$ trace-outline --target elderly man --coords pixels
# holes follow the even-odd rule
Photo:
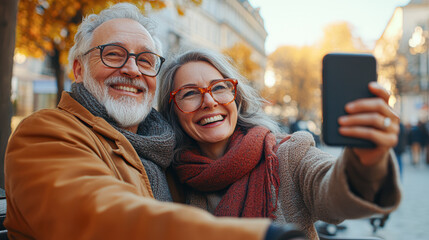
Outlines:
[[[11,138],[7,148],[5,164],[7,201],[8,209],[5,224],[12,239],[160,239],[261,239],[281,232],[266,219],[248,219],[216,218],[204,211],[172,202],[178,194],[173,181],[167,180],[166,169],[172,160],[174,136],[170,127],[151,106],[156,88],[156,77],[164,61],[160,55],[160,47],[152,32],[153,28],[148,19],[143,16],[134,5],[122,3],[105,10],[98,15],[91,15],[84,20],[75,37],[75,43],[69,55],[76,81],[70,93],[64,92],[57,108],[39,111],[22,121]]]

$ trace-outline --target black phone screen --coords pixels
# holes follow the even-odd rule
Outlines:
[[[323,96],[322,103],[323,114],[322,135],[323,141],[328,145],[338,146],[367,147],[372,147],[376,146],[371,141],[355,138],[345,137],[339,134],[338,130],[339,126],[338,121],[339,117],[347,114],[344,108],[346,103],[350,102],[357,99],[362,98],[375,97],[370,92],[368,88],[369,81],[377,81],[376,62],[375,58],[369,54],[330,53],[324,56],[323,61],[322,79],[323,77],[322,92]]]

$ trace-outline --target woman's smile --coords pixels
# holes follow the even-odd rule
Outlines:
[[[202,119],[197,122],[199,125],[204,126],[209,125],[211,127],[215,125],[217,126],[219,124],[213,124],[216,123],[221,123],[226,118],[220,114],[217,114],[213,116],[206,116],[202,118]]]

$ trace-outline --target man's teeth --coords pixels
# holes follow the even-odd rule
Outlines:
[[[126,91],[134,93],[137,93],[138,91],[138,89],[131,87],[125,86],[121,86],[122,85],[118,86],[113,86],[113,88],[120,90]]]
[[[205,125],[210,123],[223,120],[223,118],[221,115],[217,115],[212,117],[206,118],[200,121],[200,123],[201,125]]]

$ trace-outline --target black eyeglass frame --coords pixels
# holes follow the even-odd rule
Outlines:
[[[130,57],[130,56],[134,56],[135,57],[136,65],[138,66],[137,60],[140,55],[145,53],[149,53],[154,55],[160,58],[160,63],[159,68],[155,74],[153,75],[146,74],[139,70],[143,75],[147,76],[154,77],[158,75],[162,66],[165,61],[165,58],[155,53],[148,51],[141,52],[137,54],[133,53],[131,53],[124,47],[120,45],[110,43],[112,44],[106,44],[97,46],[90,49],[82,55],[85,56],[96,49],[100,49],[100,58],[104,65],[108,67],[115,68],[121,68],[126,64]],[[102,55],[104,48],[108,46],[116,46],[121,48],[125,50],[127,54],[127,57],[121,66],[115,67],[109,65],[104,62]]]

